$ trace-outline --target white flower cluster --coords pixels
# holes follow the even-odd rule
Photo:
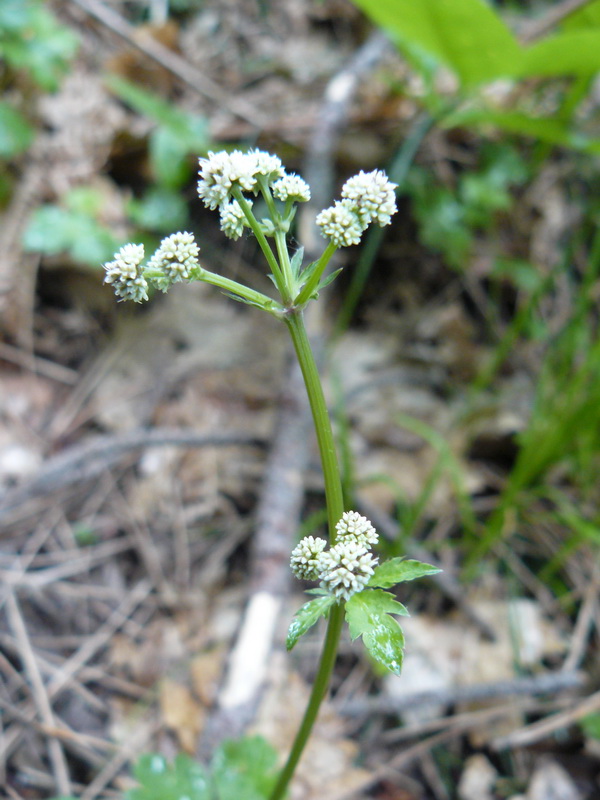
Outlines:
[[[145,266],[141,266],[144,259],[144,245],[126,244],[116,253],[113,260],[103,265],[106,273],[104,282],[112,285],[115,292],[120,297],[140,302],[148,300],[148,292],[150,283],[165,292],[174,283],[190,279],[193,270],[199,267],[198,257],[199,249],[192,234],[187,232],[178,232],[164,239],[158,249]]]
[[[363,590],[373,573],[378,560],[370,551],[370,546],[378,542],[378,536],[374,528],[368,520],[356,512],[346,512],[335,527],[340,540],[327,551],[325,539],[309,536],[301,540],[292,553],[290,564],[295,577],[305,580],[319,580],[322,588],[335,596],[337,600],[347,600],[354,594]]]
[[[106,273],[104,282],[112,285],[116,295],[125,299],[129,299],[139,303],[148,299],[148,283],[143,274],[141,263],[144,258],[144,245],[126,244],[114,255],[114,260],[103,265]]]
[[[395,192],[396,184],[391,183],[383,171],[375,170],[368,173],[362,172],[346,181],[342,188],[342,201],[336,201],[334,205],[322,211],[317,217],[316,222],[324,236],[329,239],[337,248],[360,243],[361,235],[372,222],[382,227],[390,224],[392,215],[397,211]]]
[[[164,239],[161,244],[148,263],[147,270],[162,270],[167,285],[189,279],[193,269],[199,266],[198,258],[199,248],[194,239],[193,234],[186,232],[178,232]]]
[[[379,537],[371,522],[364,516],[355,511],[349,511],[344,513],[342,517],[336,526],[336,532],[340,540],[347,542],[351,541],[371,546],[378,543]]]
[[[246,193],[257,194],[261,188],[261,184],[271,188],[275,197],[283,201],[307,202],[310,198],[310,190],[305,181],[296,175],[286,173],[279,158],[264,151],[254,150],[245,153],[238,150],[230,152],[209,152],[207,158],[200,158],[200,178],[197,186],[198,194],[207,208],[220,211],[221,229],[229,238],[236,239],[240,237],[247,222],[241,207],[232,194],[236,188]]]

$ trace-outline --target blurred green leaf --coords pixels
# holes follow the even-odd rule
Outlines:
[[[128,200],[127,209],[130,218],[137,225],[148,230],[165,233],[175,230],[179,230],[184,227],[188,219],[187,205],[180,192],[173,191],[169,189],[160,187],[153,187],[142,198]]]
[[[110,259],[120,244],[110,231],[89,215],[50,204],[39,206],[33,213],[23,235],[23,244],[26,250],[51,255],[66,253],[76,262],[96,267]]]
[[[521,77],[546,77],[566,75],[575,75],[582,76],[594,74],[600,70],[600,27],[590,30],[577,30],[544,38],[524,51],[521,64],[518,73]]]
[[[28,73],[33,81],[47,91],[55,90],[78,46],[78,39],[71,30],[61,25],[55,18],[41,3],[34,0],[2,0],[0,12],[0,55],[13,69],[22,70]]]
[[[115,75],[111,75],[106,78],[106,85],[123,100],[140,113],[152,118],[158,125],[157,129],[151,133],[149,147],[151,164],[156,178],[162,185],[171,188],[179,188],[189,177],[194,166],[188,161],[190,155],[198,156],[204,154],[211,145],[207,122],[204,117],[183,111],[156,95],[138,86]]]
[[[267,800],[277,775],[276,771],[277,753],[264,738],[257,736],[225,741],[216,753],[212,762],[212,773],[219,800]]]
[[[24,116],[7,103],[0,101],[0,157],[5,158],[10,158],[27,149],[34,137],[34,130]]]
[[[515,134],[531,137],[552,144],[559,145],[586,152],[593,153],[600,153],[600,139],[593,139],[577,133],[569,129],[565,123],[555,119],[536,117],[517,111],[497,111],[492,109],[473,108],[456,111],[450,114],[441,122],[442,128],[469,127],[489,124]]]
[[[490,6],[481,0],[379,0],[353,0],[356,4],[378,24],[388,31],[400,45],[417,46],[455,71],[464,85],[471,86],[502,77],[514,75],[520,63],[522,50],[512,33]]]
[[[186,797],[190,800],[214,800],[208,776],[204,768],[188,756],[181,754],[177,755],[172,765],[162,755],[154,754],[145,754],[140,757],[133,770],[135,777],[140,784],[138,788],[130,789],[125,795],[125,800],[181,800]]]

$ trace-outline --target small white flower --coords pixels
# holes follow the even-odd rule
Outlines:
[[[390,182],[385,173],[379,169],[368,173],[362,172],[346,181],[342,189],[342,197],[351,203],[353,208],[363,221],[365,227],[373,221],[382,227],[391,223],[391,215],[397,211],[395,191],[397,185]]]
[[[234,199],[221,205],[220,212],[221,229],[227,237],[235,240],[239,239],[242,234],[246,219],[243,211],[237,200]],[[248,201],[249,205],[252,205],[252,201]]]
[[[279,199],[283,201],[290,199],[297,202],[309,202],[311,195],[309,185],[299,176],[295,174],[287,174],[275,182],[272,187],[273,194]]]
[[[320,558],[327,544],[324,539],[308,536],[303,538],[292,552],[291,556],[290,565],[293,572],[296,577],[303,580],[316,580],[319,578],[320,564]]]
[[[320,212],[316,219],[316,223],[321,229],[322,234],[329,239],[337,248],[358,244],[366,227],[347,200],[342,201],[336,201],[334,205]]]
[[[229,199],[232,188],[238,186],[245,191],[253,191],[256,185],[256,175],[259,171],[255,154],[236,151],[229,153],[224,151],[208,153],[208,157],[199,159],[200,171],[200,179],[198,183],[198,194],[204,202],[205,206],[213,210],[217,208]]]
[[[141,264],[144,258],[144,246],[129,243],[123,246],[115,255],[113,261],[103,264],[106,272],[104,283],[112,285],[117,296],[137,302],[148,300],[148,284],[142,273]]]
[[[379,537],[375,529],[369,520],[355,511],[346,511],[336,526],[336,532],[340,540],[345,542],[352,541],[365,546],[370,546],[375,544],[379,541]]]
[[[178,232],[164,239],[161,244],[148,263],[148,269],[155,269],[162,270],[168,282],[173,283],[189,279],[194,268],[198,267],[198,259],[199,249],[192,234],[187,232]]]
[[[248,155],[254,157],[255,161],[255,175],[259,174],[267,177],[269,183],[270,183],[284,176],[285,172],[281,160],[277,157],[265,151],[257,150],[253,150]]]
[[[354,541],[341,541],[328,551],[321,554],[319,558],[319,577],[322,588],[334,595],[337,599],[346,601],[354,594],[363,590],[373,573],[379,560],[371,554],[366,546]]]

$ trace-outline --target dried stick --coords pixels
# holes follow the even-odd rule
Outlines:
[[[92,480],[119,461],[126,453],[143,448],[161,446],[199,447],[258,446],[262,443],[254,436],[243,433],[199,433],[194,431],[156,428],[152,430],[145,429],[94,438],[81,445],[74,446],[50,458],[29,482],[0,496],[0,523],[5,522],[15,509],[29,500],[56,492],[79,482]]]
[[[20,655],[28,675],[35,704],[41,720],[50,730],[55,728],[56,724],[50,701],[49,694],[44,684],[19,606],[14,594],[9,593],[6,604],[8,621],[19,646]],[[47,742],[49,758],[52,765],[57,790],[59,794],[67,796],[71,794],[71,784],[66,759],[61,744],[55,736],[49,735]]]
[[[583,687],[587,677],[581,672],[561,672],[489,683],[420,692],[400,697],[381,696],[352,701],[343,705],[340,711],[347,714],[400,713],[413,708],[420,708],[430,705],[454,705],[459,703],[474,702],[514,696],[527,696],[545,694],[555,694],[562,691]]]
[[[586,716],[600,710],[600,691],[593,694],[570,709],[557,713],[505,736],[497,738],[491,742],[492,749],[497,751],[512,748],[529,746],[551,735],[561,728],[566,728]]]
[[[141,37],[136,29],[112,9],[97,0],[71,0],[71,2],[142,53],[157,63],[199,94],[213,101],[220,108],[224,108],[260,130],[264,128],[264,120],[254,107],[242,100],[232,97],[203,73],[177,54],[149,35]]]

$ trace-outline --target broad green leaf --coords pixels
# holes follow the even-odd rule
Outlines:
[[[581,29],[600,28],[600,0],[594,0],[593,2],[589,2],[582,8],[566,17],[562,24],[562,28],[569,31]]]
[[[404,635],[398,623],[391,616],[382,616],[377,626],[363,635],[363,643],[372,657],[391,672],[397,675],[401,673],[404,651]]]
[[[443,121],[443,127],[449,128],[490,124],[494,126],[518,135],[530,137],[553,144],[571,148],[575,150],[591,153],[600,153],[600,139],[595,139],[573,132],[562,122],[554,119],[534,117],[518,112],[510,112],[496,111],[489,109],[473,109],[455,112]]]
[[[345,612],[352,639],[362,635],[364,644],[372,657],[396,675],[400,673],[403,659],[404,636],[399,624],[388,614],[392,613],[404,615],[408,613],[402,604],[398,603],[392,595],[379,589],[365,590],[352,596],[346,603]]]
[[[426,576],[436,574],[442,571],[440,568],[415,560],[405,560],[399,557],[387,560],[375,568],[374,573],[369,582],[369,586],[385,588],[389,588],[399,583],[414,580]]]
[[[294,647],[300,637],[306,633],[319,619],[327,614],[335,602],[335,598],[330,595],[323,595],[303,605],[296,614],[289,628],[286,641],[286,647],[288,651]]]
[[[397,601],[393,595],[380,589],[373,589],[360,592],[351,596],[344,607],[352,641],[378,625],[381,618],[389,614],[395,614],[403,616],[410,616],[404,605]]]
[[[518,71],[520,77],[534,77],[541,76],[545,77],[566,75],[587,76],[600,71],[600,28],[588,30],[578,30],[547,37],[526,49],[523,54],[521,65]]]
[[[484,0],[389,0],[353,0],[356,4],[378,24],[387,30],[400,45],[416,46],[454,70],[464,85],[474,85],[502,77],[514,75],[520,64],[522,49],[514,36],[501,19]]]
[[[29,147],[34,135],[34,129],[20,112],[16,110],[10,105],[4,102],[0,102],[0,157],[5,158],[10,158],[24,151]]]
[[[134,774],[140,786],[125,793],[125,800],[179,800],[185,796],[189,800],[213,800],[213,794],[208,776],[204,768],[188,756],[181,754],[177,756],[171,765],[162,755],[154,754],[145,754],[140,757],[133,770]]]

